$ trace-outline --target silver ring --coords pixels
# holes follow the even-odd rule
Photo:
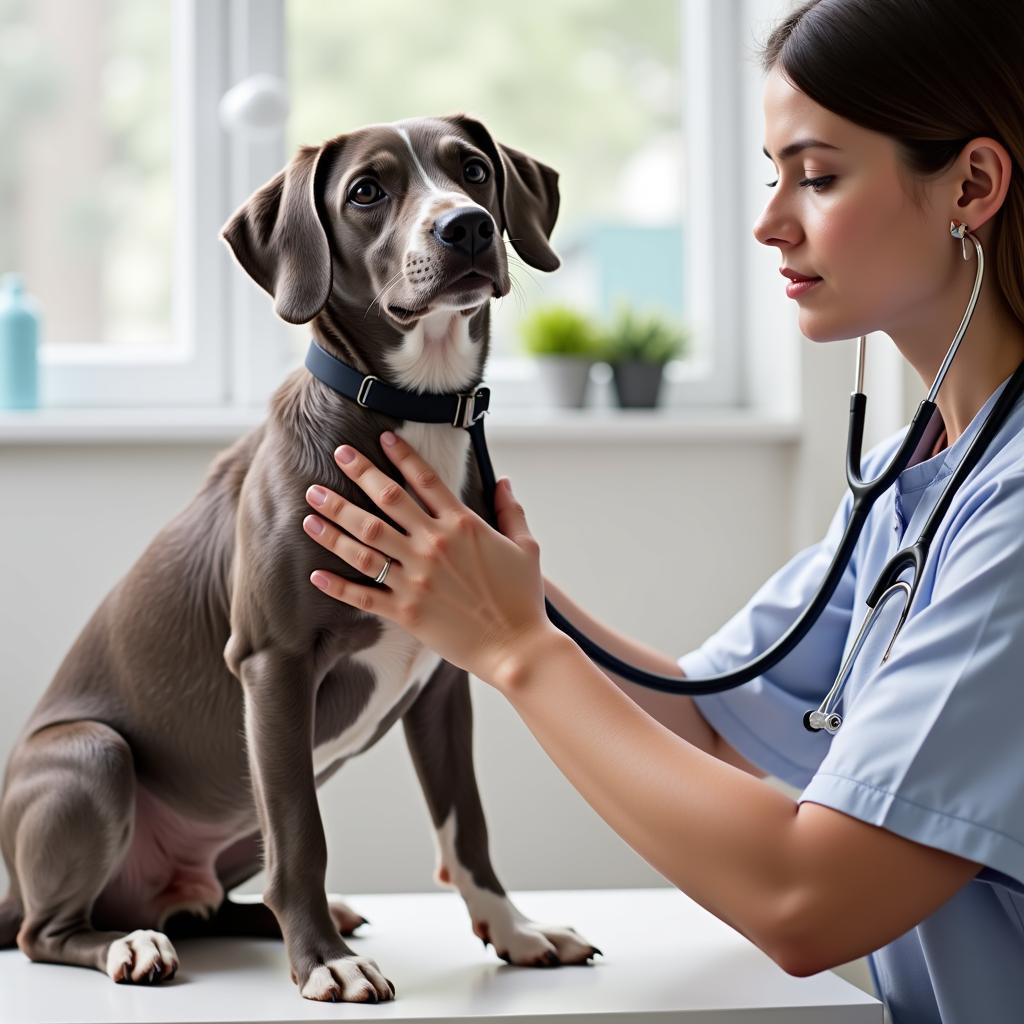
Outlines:
[[[375,583],[384,583],[385,580],[392,563],[392,559],[385,555],[385,562],[383,568],[375,579]]]

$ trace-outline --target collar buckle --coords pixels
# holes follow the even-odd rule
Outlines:
[[[373,375],[367,375],[360,384],[356,397],[356,403],[365,408],[369,407],[366,400],[368,394],[371,386],[375,382],[379,382],[379,378]]]
[[[477,391],[468,394],[458,393],[456,410],[452,425],[456,427],[467,428],[487,413],[488,409],[484,408],[477,412],[475,408],[477,400],[489,397],[489,388],[481,387]]]

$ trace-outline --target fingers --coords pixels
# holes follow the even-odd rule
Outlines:
[[[407,538],[375,515],[348,501],[340,495],[321,485],[315,485],[307,488],[306,499],[324,518],[309,516],[303,523],[307,533],[324,546],[348,560],[344,554],[333,546],[342,535],[336,530],[329,530],[327,520],[339,526],[359,542],[385,554],[401,558],[407,549]],[[320,533],[314,529],[317,525],[326,527]]]
[[[391,461],[398,467],[407,483],[409,483],[431,513],[438,516],[443,512],[462,507],[462,503],[458,497],[453,494],[430,464],[425,461],[405,440],[389,430],[381,435],[382,446]]]
[[[384,567],[387,556],[379,550],[361,543],[313,514],[303,519],[303,529],[318,543],[370,578],[376,578]],[[393,573],[399,563],[395,562],[388,573]]]
[[[373,502],[392,519],[408,531],[426,518],[423,511],[401,485],[379,469],[368,459],[349,445],[343,445],[334,451],[335,460],[346,476],[362,489]]]
[[[360,610],[387,618],[397,622],[394,606],[394,596],[390,591],[368,587],[353,583],[325,570],[318,569],[311,574],[310,581],[325,593],[333,598]]]
[[[525,542],[529,542],[532,546],[536,546],[536,542],[532,536],[526,521],[525,511],[512,494],[509,479],[503,477],[496,486],[495,507],[499,528],[502,533],[523,547]]]

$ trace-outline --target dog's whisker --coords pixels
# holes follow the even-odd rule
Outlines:
[[[369,311],[375,303],[377,303],[380,298],[387,289],[397,280],[402,276],[403,270],[400,269],[381,289],[371,301],[364,312],[363,317],[364,320]],[[378,309],[378,315],[380,315],[380,311]]]
[[[511,290],[510,292],[517,301],[519,312],[524,313],[526,309],[526,303],[522,288],[519,281],[515,277],[510,274]]]
[[[525,305],[527,299],[521,276],[512,274],[510,269],[510,279],[514,288],[518,286],[520,296]],[[542,283],[537,280],[534,274],[527,271],[526,280],[538,288],[542,295],[545,290]]]

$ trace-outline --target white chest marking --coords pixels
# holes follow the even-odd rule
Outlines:
[[[441,309],[426,315],[411,329],[404,333],[399,347],[385,356],[397,386],[411,391],[441,393],[465,390],[479,371],[479,342],[471,341],[468,319],[452,309]],[[445,425],[430,425],[432,430],[453,432],[467,436],[463,430]]]
[[[379,640],[372,646],[352,657],[371,671],[375,679],[372,695],[356,721],[337,737],[315,748],[313,754],[314,772],[318,773],[341,757],[349,757],[364,747],[374,734],[382,720],[411,688],[420,689],[425,685],[441,659],[436,653],[422,646],[419,641],[391,622],[385,622]]]
[[[373,736],[381,721],[411,688],[420,689],[425,685],[441,660],[440,656],[392,622],[381,620],[382,632],[376,643],[352,657],[372,671],[375,682],[371,697],[355,722],[338,736],[314,749],[314,772],[318,773],[339,758],[350,756],[363,747]],[[469,436],[465,430],[444,424],[407,423],[397,431],[434,467],[444,482],[454,494],[461,496],[466,474]]]

